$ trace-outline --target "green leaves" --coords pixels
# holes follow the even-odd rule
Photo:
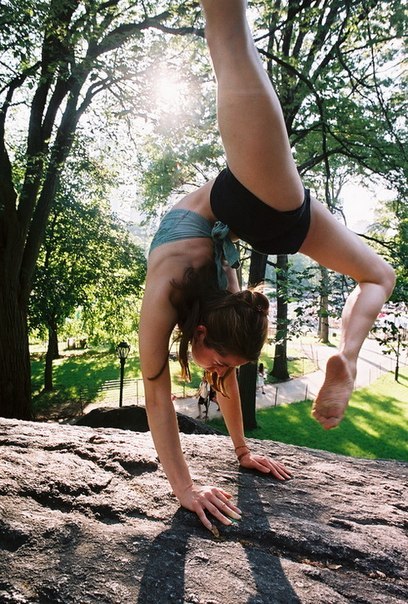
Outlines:
[[[119,307],[126,306],[129,299],[133,301],[140,297],[146,272],[146,261],[142,250],[132,239],[125,227],[110,211],[105,201],[113,176],[102,167],[80,156],[77,162],[71,160],[51,213],[50,220],[36,270],[33,289],[30,300],[30,323],[32,328],[53,324],[61,328],[66,320],[79,307],[93,315],[92,326],[98,322],[98,311],[106,314],[106,307],[117,321]],[[138,313],[133,309],[133,315]]]

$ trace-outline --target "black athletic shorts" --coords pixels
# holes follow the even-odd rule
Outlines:
[[[279,211],[269,206],[256,197],[239,182],[227,167],[217,177],[212,188],[210,198],[211,207],[216,219],[227,225],[233,233],[253,247],[256,251],[266,254],[293,254],[298,251],[306,237],[310,224],[310,191],[306,189],[303,203],[299,208],[289,211]]]

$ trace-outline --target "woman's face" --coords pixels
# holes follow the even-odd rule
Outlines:
[[[232,367],[238,367],[249,362],[241,357],[230,354],[222,355],[214,349],[209,347],[204,344],[204,340],[206,335],[206,327],[200,326],[196,329],[196,334],[192,343],[192,356],[195,363],[207,371],[213,373],[217,373],[219,377],[223,377],[228,369]]]

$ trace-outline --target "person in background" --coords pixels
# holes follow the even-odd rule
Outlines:
[[[210,387],[208,382],[206,378],[206,374],[204,373],[203,377],[200,383],[198,391],[198,418],[196,419],[201,419],[201,410],[204,406],[204,418],[208,420],[208,411],[209,403]]]
[[[264,383],[265,385],[265,372],[264,365],[261,361],[258,365],[257,382],[257,388],[260,389],[262,394],[265,394]]]
[[[210,404],[212,401],[216,406],[217,404],[217,410],[220,411],[220,407],[217,400],[217,392],[213,386],[211,384],[210,387],[209,400]]]

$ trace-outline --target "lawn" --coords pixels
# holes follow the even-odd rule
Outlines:
[[[401,373],[399,383],[395,382],[392,374],[385,374],[370,386],[354,392],[345,418],[337,429],[324,431],[310,415],[311,402],[300,402],[259,410],[257,414],[258,428],[247,432],[248,437],[260,439],[269,439],[291,444],[330,451],[354,457],[381,459],[391,459],[408,461],[408,404],[402,401],[408,401],[408,370],[406,369]],[[213,420],[210,424],[219,429],[225,429],[222,421]]]
[[[317,367],[316,363],[310,358],[306,354],[303,348],[305,345],[307,348],[307,337],[302,340],[296,340],[288,342],[288,348],[287,352],[288,358],[288,370],[292,379],[306,374],[315,371]],[[265,373],[267,374],[272,370],[274,353],[274,345],[266,344],[263,348],[260,359],[260,361],[264,363],[265,369]],[[271,383],[275,380],[269,376],[267,382]],[[316,343],[315,338],[312,342]]]
[[[54,391],[50,393],[42,393],[44,366],[44,351],[37,348],[31,356],[33,401],[34,411],[36,415],[44,413],[51,407],[57,411],[58,405],[65,407],[67,403],[78,401],[84,403],[104,400],[100,390],[101,386],[107,381],[119,379],[119,363],[115,353],[107,350],[64,350],[61,345],[61,358],[54,360],[53,365],[53,375]],[[192,363],[190,367],[192,380],[189,384],[180,378],[180,366],[178,361],[170,360],[170,370],[172,377],[172,393],[178,397],[195,396],[202,376],[202,370]],[[315,370],[316,366],[305,354],[298,341],[289,347],[288,354],[290,358],[288,365],[291,376],[296,377]],[[125,378],[137,381],[134,386],[134,398],[138,397],[143,398],[144,390],[140,367],[140,360],[137,354],[132,351],[125,364]],[[261,358],[267,370],[271,369],[272,346],[265,345]]]
[[[103,393],[99,390],[106,381],[118,380],[120,375],[119,362],[115,354],[106,350],[72,351],[62,350],[60,358],[53,361],[53,378],[54,390],[49,393],[43,393],[44,354],[32,354],[31,359],[33,403],[34,413],[41,418],[48,408],[55,410],[60,406],[66,408],[68,402],[92,402],[103,399]],[[178,396],[195,396],[203,371],[194,365],[191,366],[192,381],[188,384],[180,378],[180,366],[178,362],[170,360],[170,369],[172,377],[172,393]],[[137,393],[142,399],[144,391],[139,358],[136,354],[131,354],[125,364],[125,378],[135,380],[133,398],[136,399]]]

